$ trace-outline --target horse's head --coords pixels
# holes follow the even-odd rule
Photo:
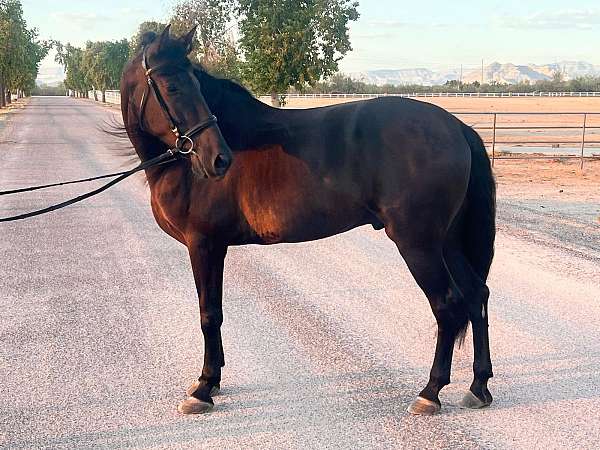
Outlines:
[[[195,28],[182,38],[171,38],[168,26],[160,36],[148,32],[142,39],[142,51],[124,71],[121,95],[128,95],[128,117],[134,117],[136,130],[153,136],[171,148],[178,148],[182,154],[189,156],[194,173],[211,177],[223,177],[232,163],[232,154],[218,127],[216,119],[211,113],[202,94],[199,79],[194,75],[193,66],[187,57],[191,50],[195,32]],[[131,127],[132,121],[128,120],[127,126]]]

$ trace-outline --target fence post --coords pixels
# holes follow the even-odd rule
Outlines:
[[[585,139],[586,135],[586,133],[587,113],[584,113],[583,118],[582,136],[581,149],[581,156],[580,169],[583,170],[584,160]]]
[[[492,147],[492,167],[494,167],[495,159],[495,155],[496,135],[496,127],[497,117],[497,113],[493,113],[493,128]]]

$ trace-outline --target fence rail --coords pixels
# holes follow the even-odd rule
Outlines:
[[[586,146],[600,144],[600,135],[596,132],[597,140],[591,139],[587,136],[594,130],[600,130],[600,121],[594,125],[587,121],[590,117],[600,117],[600,112],[450,112],[456,116],[482,116],[491,118],[492,126],[481,126],[477,124],[470,124],[478,131],[491,131],[491,139],[484,139],[484,143],[491,149],[492,166],[496,159],[536,159],[559,158],[580,158],[580,168],[583,169],[585,158],[595,159],[599,156],[592,155],[586,157],[585,152]],[[523,155],[506,157],[496,155],[496,148],[497,144],[506,144],[514,146],[523,145],[540,145],[549,144],[559,146],[563,144],[577,145],[580,149],[579,155],[557,155],[527,156]],[[581,138],[576,140],[569,140],[562,137],[545,140],[520,139],[500,140],[497,134],[498,130],[523,130],[527,131],[548,130],[581,130]],[[504,117],[527,116],[540,117],[544,116],[548,117],[565,116],[569,117],[571,121],[579,119],[579,125],[536,125],[498,126],[498,118]]]
[[[558,158],[579,158],[582,169],[585,159],[598,159],[597,155],[585,156],[585,146],[600,145],[600,113],[592,112],[469,112],[450,111],[452,114],[458,117],[464,116],[463,120],[483,134],[491,133],[490,137],[484,136],[484,142],[490,150],[493,165],[497,159],[535,159]],[[580,150],[579,155],[559,155],[527,156],[523,155],[506,157],[497,154],[497,145],[508,145],[512,146],[529,145],[547,145],[559,146],[563,144],[576,145]],[[443,93],[415,94],[415,96],[430,97],[441,96],[456,97],[462,96],[485,97],[529,97],[536,96],[565,97],[600,97],[600,92],[589,92],[541,93]],[[503,139],[498,136],[498,132],[514,131],[518,133],[528,132],[538,132],[544,130],[568,130],[572,132],[581,131],[580,138],[575,140],[562,137],[542,139],[519,139],[519,133],[515,139]],[[558,125],[539,124],[535,125],[523,125],[521,120],[518,125],[503,124],[501,119],[519,116],[555,118],[561,116],[565,118],[560,120]],[[287,98],[368,98],[381,97],[386,95],[356,94],[289,94]],[[106,90],[105,97],[107,103],[120,104],[120,92],[116,90]],[[488,123],[482,124],[466,119],[470,117],[489,117]],[[399,94],[394,95],[389,96],[407,97],[412,95]],[[594,123],[589,122],[591,118],[598,118]]]

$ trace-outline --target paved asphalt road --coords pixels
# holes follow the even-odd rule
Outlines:
[[[456,352],[452,384],[442,392],[443,412],[434,418],[411,417],[404,410],[425,383],[433,355],[435,327],[430,308],[386,234],[366,227],[323,241],[306,244],[231,248],[226,264],[224,345],[227,363],[220,396],[210,416],[182,417],[175,409],[187,386],[200,373],[202,349],[196,296],[186,250],[155,226],[142,177],[136,178],[77,206],[37,218],[0,226],[0,448],[158,447],[162,448],[597,448],[600,444],[600,247],[597,239],[566,235],[518,225],[521,217],[532,215],[501,201],[497,254],[489,282],[492,349],[496,377],[489,383],[496,402],[482,411],[460,410],[456,405],[471,380],[471,342]],[[33,98],[28,106],[0,125],[0,189],[98,174],[128,165],[118,154],[122,143],[95,128],[115,112],[88,102],[66,98]],[[0,199],[0,216],[30,210],[76,194],[80,186]]]

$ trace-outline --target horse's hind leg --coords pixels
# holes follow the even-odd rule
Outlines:
[[[460,288],[467,304],[469,320],[472,322],[473,334],[474,362],[473,363],[474,379],[469,390],[461,401],[461,406],[471,408],[479,408],[490,405],[492,401],[492,396],[487,387],[487,382],[493,375],[489,344],[488,321],[488,304],[489,290],[483,281],[475,272],[461,249],[451,248],[445,251],[447,263],[454,279]]]
[[[396,233],[393,226],[387,224],[386,229],[387,234],[396,244],[408,267],[418,284],[427,296],[438,326],[437,340],[434,359],[428,383],[408,409],[412,414],[429,415],[437,413],[441,407],[439,396],[440,390],[450,382],[450,375],[454,344],[456,338],[467,325],[467,317],[463,301],[450,276],[443,258],[443,236],[439,233],[434,232],[428,233],[422,229],[418,230],[418,235],[410,236],[410,230]]]

